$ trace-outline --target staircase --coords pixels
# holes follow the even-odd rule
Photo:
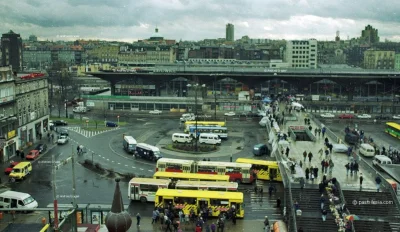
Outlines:
[[[302,211],[302,216],[297,216],[296,219],[298,229],[301,227],[304,231],[311,232],[338,232],[338,227],[334,221],[333,217],[330,212],[327,199],[325,203],[325,208],[328,212],[328,214],[325,222],[322,221],[322,215],[320,205],[320,199],[321,195],[318,189],[314,188],[305,188],[302,190],[299,188],[292,189],[293,202],[298,202],[299,206]]]
[[[397,218],[396,221],[400,221],[400,212],[395,203],[394,204],[394,200],[389,192],[381,192],[363,191],[347,190],[343,190],[343,193],[346,200],[346,205],[350,213],[359,216],[361,220],[376,219],[388,221],[394,221],[392,219]],[[383,201],[392,201],[392,204],[388,204],[378,203],[379,204],[365,203],[368,201]],[[364,202],[364,204],[360,204],[359,201]]]
[[[343,190],[344,197],[346,201],[346,205],[350,213],[350,214],[354,214],[360,217],[360,220],[354,222],[354,227],[355,231],[368,232],[389,232],[393,231],[396,232],[400,232],[400,209],[396,205],[393,198],[390,192],[361,191],[352,190]],[[391,201],[394,203],[388,204],[379,203],[381,201]],[[375,202],[376,200],[378,203],[374,204],[371,202]]]

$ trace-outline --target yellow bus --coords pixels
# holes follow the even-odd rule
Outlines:
[[[400,125],[396,123],[392,122],[388,122],[387,124],[386,122],[386,127],[385,132],[396,138],[399,138],[400,140]]]
[[[226,127],[226,122],[222,121],[197,121],[197,125],[200,126],[211,126]],[[196,121],[186,121],[184,125],[185,130],[184,128],[185,133],[189,132],[191,126],[195,126],[196,125]]]
[[[282,176],[281,176],[278,164],[276,161],[272,161],[260,160],[243,158],[239,158],[235,161],[238,163],[242,163],[251,164],[252,166],[252,172],[257,174],[257,178],[261,180],[270,180],[272,176],[274,181],[282,181]]]
[[[230,176],[226,175],[221,175],[205,174],[187,173],[167,172],[156,172],[153,176],[153,178],[158,179],[169,179],[173,181],[183,180],[190,181],[214,181],[229,182],[229,180]]]
[[[178,180],[175,185],[175,189],[192,190],[200,190],[221,191],[227,191],[236,192],[238,189],[238,183],[234,182],[225,182],[205,181],[188,181]]]
[[[212,214],[210,215],[215,217],[219,216],[221,212],[225,212],[232,208],[236,208],[236,215],[239,219],[244,217],[243,193],[239,192],[228,192],[210,191],[188,190],[164,189],[160,189],[156,192],[155,207],[164,207],[170,205],[171,203],[172,207],[178,210],[183,210],[184,215],[190,215],[190,211],[193,209],[194,213],[197,214],[197,209],[206,207],[212,209]]]

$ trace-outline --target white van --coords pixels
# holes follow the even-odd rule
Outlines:
[[[190,143],[192,142],[192,138],[189,134],[181,133],[174,133],[172,136],[172,141],[176,143],[178,142],[181,143]]]
[[[29,209],[33,209],[38,207],[38,204],[36,200],[30,195],[26,193],[19,192],[13,191],[6,191],[0,194],[0,208],[8,208]]]
[[[369,144],[364,143],[362,144],[361,145],[359,151],[360,154],[367,157],[373,157],[375,155],[375,151],[374,147]]]
[[[373,165],[380,166],[378,165],[383,165],[392,164],[392,163],[391,159],[386,156],[382,155],[376,155],[373,160]]]
[[[215,144],[219,145],[221,144],[221,140],[219,136],[215,134],[205,133],[201,133],[199,137],[199,143],[202,144],[210,144],[215,145]]]

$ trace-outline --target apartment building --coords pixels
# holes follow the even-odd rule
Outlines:
[[[364,52],[364,68],[367,69],[390,69],[390,70],[394,69],[395,65],[395,51],[384,51],[371,49]]]
[[[308,69],[316,69],[318,64],[317,57],[317,40],[313,39],[308,40],[299,40],[287,41],[285,53],[285,62],[287,62],[291,68]]]
[[[1,99],[0,104],[0,162],[3,163],[9,161],[11,157],[15,154],[15,152],[18,147],[18,140],[16,130],[17,132],[18,121],[16,116],[15,93],[14,75],[13,75],[11,66],[2,66],[0,69],[0,95]]]
[[[48,129],[49,114],[48,91],[48,81],[46,77],[37,77],[28,79],[16,78],[15,83],[15,92],[17,113],[18,127],[19,147],[23,147],[35,142],[39,137],[41,133],[43,135]]]

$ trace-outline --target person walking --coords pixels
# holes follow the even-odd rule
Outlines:
[[[324,173],[325,165],[325,160],[322,160],[321,163],[321,169],[322,175]]]
[[[333,169],[334,165],[333,160],[330,160],[329,165],[329,174],[332,174]]]
[[[151,224],[157,223],[156,222],[158,214],[156,208],[155,208],[152,213],[152,220]]]
[[[320,160],[321,158],[322,160],[323,153],[323,149],[321,148],[318,152]]]
[[[307,154],[307,152],[305,150],[303,153],[304,160],[304,164],[306,162]]]
[[[325,209],[324,208],[325,198],[323,194],[322,194],[320,198],[320,202],[321,210]]]
[[[350,164],[350,175],[353,176],[354,167],[354,163],[352,161]]]
[[[314,173],[311,172],[310,177],[311,182],[313,183],[314,181]]]
[[[268,190],[269,196],[270,198],[272,195],[272,193],[274,189],[272,185],[270,185]]]
[[[318,177],[318,171],[319,171],[317,167],[316,166],[313,170],[314,176],[317,180]]]
[[[360,173],[359,181],[360,185],[360,190],[362,188],[363,178],[363,176],[361,172]]]
[[[350,163],[348,163],[345,165],[346,171],[346,176],[348,176],[350,168]]]
[[[300,186],[302,191],[305,185],[305,183],[304,178],[300,178]]]
[[[380,185],[382,181],[380,177],[378,175],[375,179],[376,186],[377,190],[377,192],[380,192]]]
[[[324,209],[323,211],[322,209],[322,220],[325,221],[326,221],[326,217],[328,212],[326,212],[328,211]]]
[[[210,226],[211,232],[216,232],[216,224],[214,223],[213,222]]]
[[[325,137],[326,129],[324,126],[322,129],[322,137]]]
[[[325,174],[327,174],[329,165],[329,163],[326,159],[324,162],[325,170]]]
[[[309,180],[309,175],[310,173],[309,168],[306,168],[305,172],[306,178],[306,180]]]
[[[313,154],[310,152],[308,154],[309,162],[310,164],[313,157]]]
[[[288,146],[286,149],[286,153],[285,153],[288,158],[289,156],[289,152],[290,150]]]
[[[264,225],[264,230],[267,231],[269,230],[266,230],[270,228],[270,226],[268,216],[265,216]]]
[[[354,162],[354,172],[356,176],[358,171],[359,170],[359,166],[357,162]]]
[[[136,216],[137,222],[137,227],[140,227],[140,223],[141,217],[139,213],[138,212]]]
[[[277,202],[277,206],[276,207],[280,209],[281,204],[281,200],[279,196],[278,199],[275,201]]]

